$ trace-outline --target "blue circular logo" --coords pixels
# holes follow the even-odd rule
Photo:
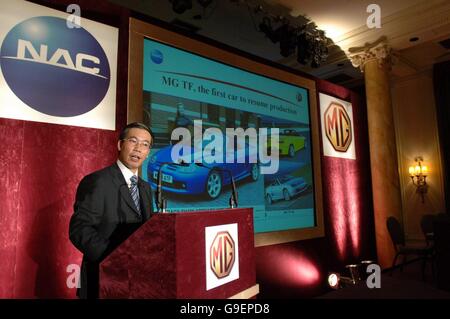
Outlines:
[[[162,52],[156,49],[153,49],[151,52],[151,60],[156,64],[160,64],[162,63],[164,58]]]
[[[82,28],[68,29],[65,19],[54,17],[42,16],[31,18],[20,23],[13,27],[6,36],[0,49],[0,64],[5,80],[10,88],[20,100],[37,111],[54,116],[67,117],[81,115],[95,108],[104,98],[108,90],[110,82],[110,68],[105,52],[97,41],[89,32]]]

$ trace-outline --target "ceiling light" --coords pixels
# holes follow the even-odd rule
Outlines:
[[[177,13],[177,14],[181,14],[188,10],[192,9],[192,0],[170,0],[168,1],[172,2],[172,7],[173,11]]]
[[[197,0],[198,3],[204,8],[208,7],[212,2],[212,0]]]
[[[311,43],[308,38],[306,34],[307,33],[301,33],[297,38],[297,61],[301,64],[305,65],[310,62],[311,56]]]
[[[338,289],[339,287],[340,279],[340,275],[337,273],[330,273],[328,277],[328,283],[330,287],[334,289]]]
[[[280,53],[283,57],[287,57],[295,53],[295,51],[297,44],[297,36],[294,28],[290,26],[288,25],[290,24],[284,24],[275,32],[279,35],[280,47]]]
[[[279,40],[279,29],[276,31],[273,29],[271,21],[269,17],[264,17],[262,20],[262,21],[259,26],[260,31],[264,33],[266,37],[267,37],[274,43],[278,42]]]

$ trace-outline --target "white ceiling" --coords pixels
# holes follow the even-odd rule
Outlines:
[[[367,17],[371,14],[366,11],[369,4],[375,3],[380,6],[382,19],[394,13],[401,11],[418,3],[423,2],[423,0],[341,0],[334,1],[326,0],[267,0],[268,3],[279,3],[290,9],[293,16],[306,15],[321,29],[326,31],[328,37],[330,37],[334,40],[345,34],[366,24]]]
[[[340,83],[350,87],[361,83],[362,76],[359,70],[352,67],[345,53],[351,47],[362,46],[367,42],[372,42],[385,35],[398,58],[393,71],[394,76],[405,76],[429,68],[439,59],[445,59],[449,52],[436,43],[450,37],[450,0],[281,0],[216,0],[205,10],[194,0],[192,9],[182,14],[174,13],[169,0],[110,0],[164,21],[170,22],[181,21],[197,28],[197,33],[250,53],[311,74],[318,77],[327,79],[333,76],[342,74],[350,76],[354,79]],[[336,45],[331,47],[329,59],[319,69],[312,69],[299,64],[296,60],[296,55],[284,58],[280,55],[278,44],[274,44],[257,29],[263,16],[268,13],[288,17],[292,24],[302,23],[304,14],[331,38]],[[366,24],[367,17],[372,13],[367,13],[367,6],[375,2],[380,6],[382,27],[378,29],[369,29]],[[254,9],[261,4],[265,10],[256,13]],[[413,43],[408,40],[416,35],[420,40]]]
[[[328,78],[342,74],[355,78],[346,82],[351,86],[361,82],[362,74],[351,66],[345,54],[352,47],[360,47],[369,42],[373,42],[382,36],[386,37],[396,57],[392,72],[393,77],[404,77],[428,69],[435,63],[450,58],[449,51],[437,43],[450,37],[450,0],[379,0],[375,1],[359,0],[341,0],[337,1],[323,0],[266,0],[270,3],[279,3],[288,8],[293,16],[305,14],[321,29],[325,30],[327,34],[341,50],[336,49],[332,50],[327,62],[319,69],[301,68],[305,71],[321,78]],[[369,29],[365,23],[372,12],[367,12],[367,6],[373,2],[377,3],[381,10],[381,29]],[[300,67],[293,56],[279,61],[294,68]],[[419,41],[413,42],[409,41],[413,37],[418,37]],[[337,63],[345,65],[338,68]]]

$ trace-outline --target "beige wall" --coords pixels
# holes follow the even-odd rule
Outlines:
[[[391,90],[397,141],[398,160],[403,211],[403,221],[407,239],[422,239],[423,237],[420,227],[421,216],[428,213],[438,213],[444,211],[443,181],[440,156],[436,115],[433,90],[432,71],[428,70],[406,77],[397,79],[392,81]],[[408,167],[415,164],[414,160],[415,156],[423,156],[424,164],[428,166],[429,172],[427,179],[428,186],[428,192],[425,196],[425,202],[422,204],[420,195],[415,192],[416,188],[412,183],[408,173]]]

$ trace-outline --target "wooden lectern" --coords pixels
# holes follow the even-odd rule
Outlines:
[[[253,215],[253,209],[249,208],[228,209],[194,212],[156,214],[143,225],[101,262],[99,278],[99,298],[151,298],[210,299],[217,298],[221,299],[233,297],[242,298],[249,298],[255,296],[259,291],[256,284]],[[239,278],[214,288],[207,290],[206,279],[206,269],[207,265],[206,256],[206,250],[211,248],[205,246],[205,228],[211,226],[237,224],[238,243],[235,248],[238,252]]]

